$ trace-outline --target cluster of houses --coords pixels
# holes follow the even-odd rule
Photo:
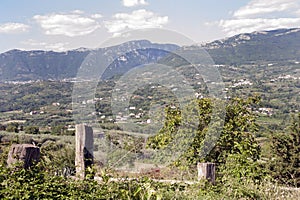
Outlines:
[[[246,79],[241,79],[239,80],[232,85],[231,87],[233,88],[241,86],[249,85],[250,86],[254,84],[250,81]]]
[[[264,115],[271,116],[272,116],[274,112],[273,109],[274,108],[259,108],[257,112]]]

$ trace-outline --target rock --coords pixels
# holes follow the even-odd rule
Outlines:
[[[207,180],[211,182],[211,183],[215,183],[215,163],[199,163],[197,164],[198,174],[198,180],[206,179]]]
[[[76,140],[76,155],[75,160],[76,172],[76,176],[80,178],[81,179],[85,179],[86,175],[86,169],[91,166],[92,166],[94,160],[93,157],[93,131],[92,127],[83,124],[79,124],[77,125],[76,126],[76,132],[75,136]]]
[[[13,144],[10,149],[8,156],[7,162],[8,166],[12,167],[15,164],[19,162],[23,164],[21,165],[26,169],[33,165],[35,163],[39,161],[40,157],[40,151],[39,147],[36,146],[31,144]]]

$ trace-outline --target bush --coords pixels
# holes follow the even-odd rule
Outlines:
[[[272,158],[270,162],[270,166],[271,174],[275,179],[279,181],[279,183],[295,187],[299,187],[300,185],[300,144],[300,114],[297,116],[293,116],[291,124],[287,133],[273,134],[272,139],[271,148],[273,149],[272,153]]]
[[[18,133],[19,131],[19,124],[17,123],[11,123],[7,125],[6,130],[8,132],[13,132]]]
[[[29,126],[25,128],[25,133],[28,134],[39,134],[39,127],[35,126]]]

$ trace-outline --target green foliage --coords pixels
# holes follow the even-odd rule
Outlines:
[[[19,124],[17,123],[11,123],[7,125],[6,130],[8,132],[13,132],[18,133],[19,131]]]
[[[102,181],[98,182],[94,180],[85,180],[83,181],[64,178],[60,176],[54,176],[44,170],[42,166],[38,165],[27,170],[24,169],[12,170],[0,165],[0,198],[3,199],[137,199],[135,200],[142,199],[189,199],[190,194],[186,191],[191,190],[186,183],[179,184],[157,183],[147,178],[143,178],[132,180],[121,180],[111,181],[107,174],[102,174]]]
[[[74,164],[75,156],[75,151],[74,146],[63,143],[51,141],[48,141],[42,145],[41,150],[41,159],[44,166],[44,169],[48,171],[57,175],[66,176],[74,175],[75,171],[75,162]]]
[[[258,97],[253,97],[245,100],[238,98],[233,99],[227,104],[226,109],[226,115],[223,129],[219,140],[214,148],[210,153],[206,159],[206,161],[210,161],[222,163],[225,163],[228,155],[233,154],[238,154],[242,155],[247,158],[255,161],[259,159],[260,151],[260,147],[255,140],[254,136],[257,129],[257,125],[255,121],[256,117],[251,110],[251,106],[258,103]]]
[[[55,199],[59,199],[64,196],[68,194],[67,186],[66,182],[63,182],[61,177],[56,176],[52,176],[44,172],[38,167],[31,168],[30,170],[20,169],[12,171],[2,166],[0,168],[1,185],[1,189],[0,194],[1,199],[50,199],[48,198]]]
[[[251,106],[259,101],[255,96],[254,98],[249,98],[245,100],[238,98],[234,98],[227,103],[225,120],[221,134],[214,147],[206,157],[201,158],[200,155],[204,148],[204,142],[209,126],[218,126],[218,120],[213,121],[211,120],[214,105],[211,99],[199,99],[196,103],[196,108],[199,114],[198,117],[199,122],[195,137],[190,147],[184,156],[184,158],[178,161],[179,165],[195,165],[198,161],[207,162],[212,162],[224,164],[228,155],[235,154],[240,154],[249,159],[254,161],[258,160],[260,153],[260,147],[254,138],[254,134],[257,130],[257,126],[255,122],[255,116],[251,111]],[[148,140],[148,147],[153,148],[164,148],[172,139],[181,124],[181,113],[177,109],[167,108],[166,111],[166,118],[164,127],[160,131],[159,133]],[[194,109],[192,106],[190,109]]]
[[[159,132],[159,133],[154,136],[148,138],[147,145],[147,146],[151,148],[156,149],[164,148],[173,138],[172,138],[174,133],[177,131],[179,126],[180,126],[181,120],[181,113],[179,109],[174,107],[169,106],[165,108],[166,116],[165,123],[163,127]]]
[[[198,111],[198,118],[199,122],[195,137],[190,147],[181,158],[173,164],[181,167],[187,166],[191,169],[198,162],[212,162],[217,163],[217,182],[218,187],[213,189],[220,192],[231,199],[244,198],[256,199],[261,195],[259,191],[248,188],[249,184],[258,186],[266,176],[266,172],[261,165],[257,162],[260,155],[260,147],[254,137],[257,130],[257,125],[255,121],[256,117],[252,112],[252,108],[259,102],[259,98],[255,97],[251,97],[247,99],[234,98],[227,102],[225,107],[226,113],[224,122],[221,134],[211,151],[205,157],[201,157],[201,153],[206,149],[205,142],[209,128],[216,128],[221,125],[218,122],[220,115],[213,116],[213,111],[218,104],[211,99],[199,99],[196,104],[190,107],[188,113],[192,113],[195,107]],[[180,112],[176,110],[167,112],[167,117],[165,125],[158,135],[154,136],[150,141],[149,147],[153,147],[164,148],[166,143],[160,143],[162,138],[167,138],[163,141],[170,141],[181,124]],[[208,139],[213,140],[210,134]],[[225,197],[216,197],[220,199]]]
[[[266,179],[267,173],[261,165],[257,162],[251,159],[245,154],[229,154],[226,159],[225,165],[220,165],[219,174],[221,178],[217,181],[222,185],[221,189],[223,193],[239,199],[241,198],[258,199],[261,194],[259,194],[260,192],[257,188],[253,190],[254,189],[248,186],[259,187],[262,181]]]
[[[296,117],[294,116],[291,123],[289,131],[286,133],[277,134],[273,135],[272,140],[271,146],[272,150],[272,156],[270,166],[271,173],[273,177],[281,183],[286,184],[293,186],[298,187],[300,186],[300,131],[300,114]]]
[[[242,184],[233,181],[233,179],[229,180],[231,185],[228,184],[224,185],[217,183],[217,185],[213,185],[208,182],[201,182],[190,185],[184,182],[178,183],[157,182],[145,177],[141,177],[138,179],[118,179],[112,180],[110,174],[102,171],[101,177],[101,181],[89,180],[77,180],[60,176],[55,176],[44,169],[43,165],[39,164],[27,170],[23,169],[10,169],[0,164],[0,199],[84,199],[88,200],[97,199],[121,199],[143,200],[176,199],[180,200],[189,199],[193,200],[200,199],[229,199],[282,199],[295,199],[299,198],[300,193],[281,189],[277,185],[272,185],[268,182],[258,185],[251,182],[246,182]]]
[[[68,177],[72,174],[65,174],[64,169],[69,168],[74,174],[74,145],[68,145],[68,141],[71,137],[67,140],[61,142],[62,136],[56,136],[46,135],[43,137],[54,137],[41,143],[41,160],[39,164],[27,170],[21,169],[9,169],[5,167],[5,161],[7,157],[8,148],[4,149],[0,155],[1,159],[0,172],[0,198],[3,199],[194,199],[280,199],[298,199],[300,195],[297,191],[285,190],[270,182],[261,180],[265,178],[265,173],[256,161],[249,159],[248,154],[231,154],[226,157],[225,164],[219,166],[216,185],[213,185],[208,182],[200,182],[190,185],[184,182],[173,183],[163,182],[157,182],[148,178],[142,177],[135,179],[120,178],[114,174],[103,171],[100,175],[102,181],[96,181],[91,178],[97,173],[94,168],[88,168],[87,173],[88,175],[87,180],[81,181]],[[128,144],[119,144],[125,148]],[[40,137],[43,135],[33,135],[33,137]],[[20,133],[15,135],[20,137]],[[127,142],[131,142],[130,137]],[[7,134],[12,136],[12,133]]]
[[[71,130],[68,130],[66,126],[64,125],[56,125],[55,127],[55,125],[51,127],[51,134],[56,135],[75,135],[75,131]]]
[[[26,134],[39,134],[39,127],[35,126],[29,126],[25,127],[25,130],[24,130]]]

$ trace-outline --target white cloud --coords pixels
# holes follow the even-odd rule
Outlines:
[[[299,2],[298,2],[294,0],[271,0],[273,1],[267,0],[251,0],[246,6],[242,7],[236,11],[234,12],[233,16],[237,18],[247,18],[256,17],[260,15],[264,15],[269,14],[287,12],[295,12],[295,10],[299,9]]]
[[[65,51],[69,48],[65,47],[70,43],[63,43],[59,42],[55,43],[42,42],[31,39],[24,41],[21,43],[27,46],[31,46],[35,48],[36,49],[50,50],[57,51]]]
[[[72,11],[71,12],[71,13],[76,14],[84,14],[84,12],[80,10],[74,10]]]
[[[67,49],[66,45],[68,45],[68,43],[63,43],[60,42],[56,43],[46,44],[45,49],[56,51],[66,51]]]
[[[218,26],[222,28],[224,32],[226,32],[229,37],[235,34],[249,32],[268,30],[283,28],[287,28],[300,27],[300,1],[298,0],[251,0],[246,6],[242,7],[235,11],[232,15],[232,19],[224,20],[219,20]]]
[[[260,18],[256,18],[254,19],[240,19],[226,20],[222,20],[219,22],[219,26],[221,26],[226,33],[230,36],[240,33],[246,33],[263,30],[271,30],[275,29],[284,28],[299,27],[300,25],[300,18],[282,18],[270,19]]]
[[[90,16],[84,16],[82,11],[78,10],[76,10],[70,13],[56,14],[56,13],[45,15],[35,15],[33,18],[41,27],[45,32],[45,34],[50,35],[63,35],[71,37],[78,36],[86,35],[91,33],[100,28],[100,23],[96,20],[100,18],[100,14],[96,14],[89,17]]]
[[[4,24],[0,24],[0,33],[8,33],[6,34],[15,33],[20,33],[27,32],[29,28],[29,26],[21,23],[6,23]]]
[[[39,42],[35,40],[31,39],[29,39],[20,43],[32,46],[43,46],[47,44],[44,42]]]
[[[91,18],[95,19],[99,19],[103,17],[101,14],[94,14],[90,16],[92,17]]]
[[[141,5],[148,5],[148,3],[144,0],[122,0],[124,6],[129,7],[131,7]]]
[[[118,13],[113,16],[113,20],[111,21],[106,21],[105,23],[105,27],[107,28],[109,32],[114,34],[114,37],[118,35],[122,32],[128,30],[133,30],[147,28],[159,28],[168,23],[168,16],[160,16],[150,11],[148,11],[143,9],[139,9],[141,10],[136,10],[131,13]]]

